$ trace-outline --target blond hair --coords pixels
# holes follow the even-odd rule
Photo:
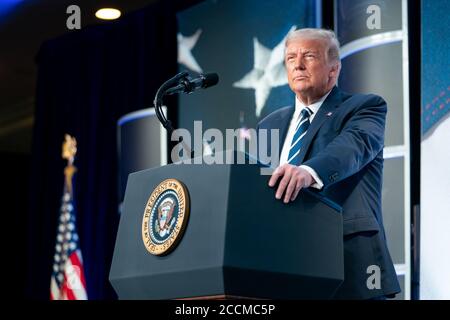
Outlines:
[[[289,32],[286,38],[285,43],[285,49],[291,40],[300,38],[313,39],[319,39],[326,40],[328,44],[327,57],[327,61],[338,62],[340,66],[340,45],[338,40],[334,32],[330,30],[323,29],[317,28],[302,28],[304,29],[299,29]]]

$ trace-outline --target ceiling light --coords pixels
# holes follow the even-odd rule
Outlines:
[[[122,15],[121,14],[120,10],[112,8],[101,8],[103,9],[99,9],[95,14],[96,17],[100,19],[107,20],[113,20],[118,18]]]

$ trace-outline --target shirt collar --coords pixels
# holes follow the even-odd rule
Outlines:
[[[295,113],[299,114],[305,107],[308,107],[313,113],[315,115],[324,101],[328,96],[332,90],[330,90],[316,102],[312,104],[307,106],[296,97],[295,100]]]

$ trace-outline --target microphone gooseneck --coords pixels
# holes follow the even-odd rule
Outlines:
[[[154,100],[154,106],[156,114],[159,120],[163,126],[168,132],[170,137],[174,129],[171,123],[171,121],[166,118],[162,110],[163,100],[164,96],[173,94],[178,93],[187,93],[189,94],[196,90],[201,88],[204,89],[213,86],[217,84],[219,80],[218,73],[213,73],[201,74],[198,78],[192,79],[189,78],[189,74],[186,72],[181,72],[176,75],[163,83],[157,91]]]

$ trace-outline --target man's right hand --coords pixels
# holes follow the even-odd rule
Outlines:
[[[294,201],[302,188],[306,188],[310,186],[316,182],[310,173],[306,170],[297,166],[289,164],[285,164],[276,168],[268,183],[270,187],[274,187],[280,177],[281,179],[279,184],[275,195],[276,199],[281,199],[284,193],[284,203],[288,203],[290,199],[290,201]]]

